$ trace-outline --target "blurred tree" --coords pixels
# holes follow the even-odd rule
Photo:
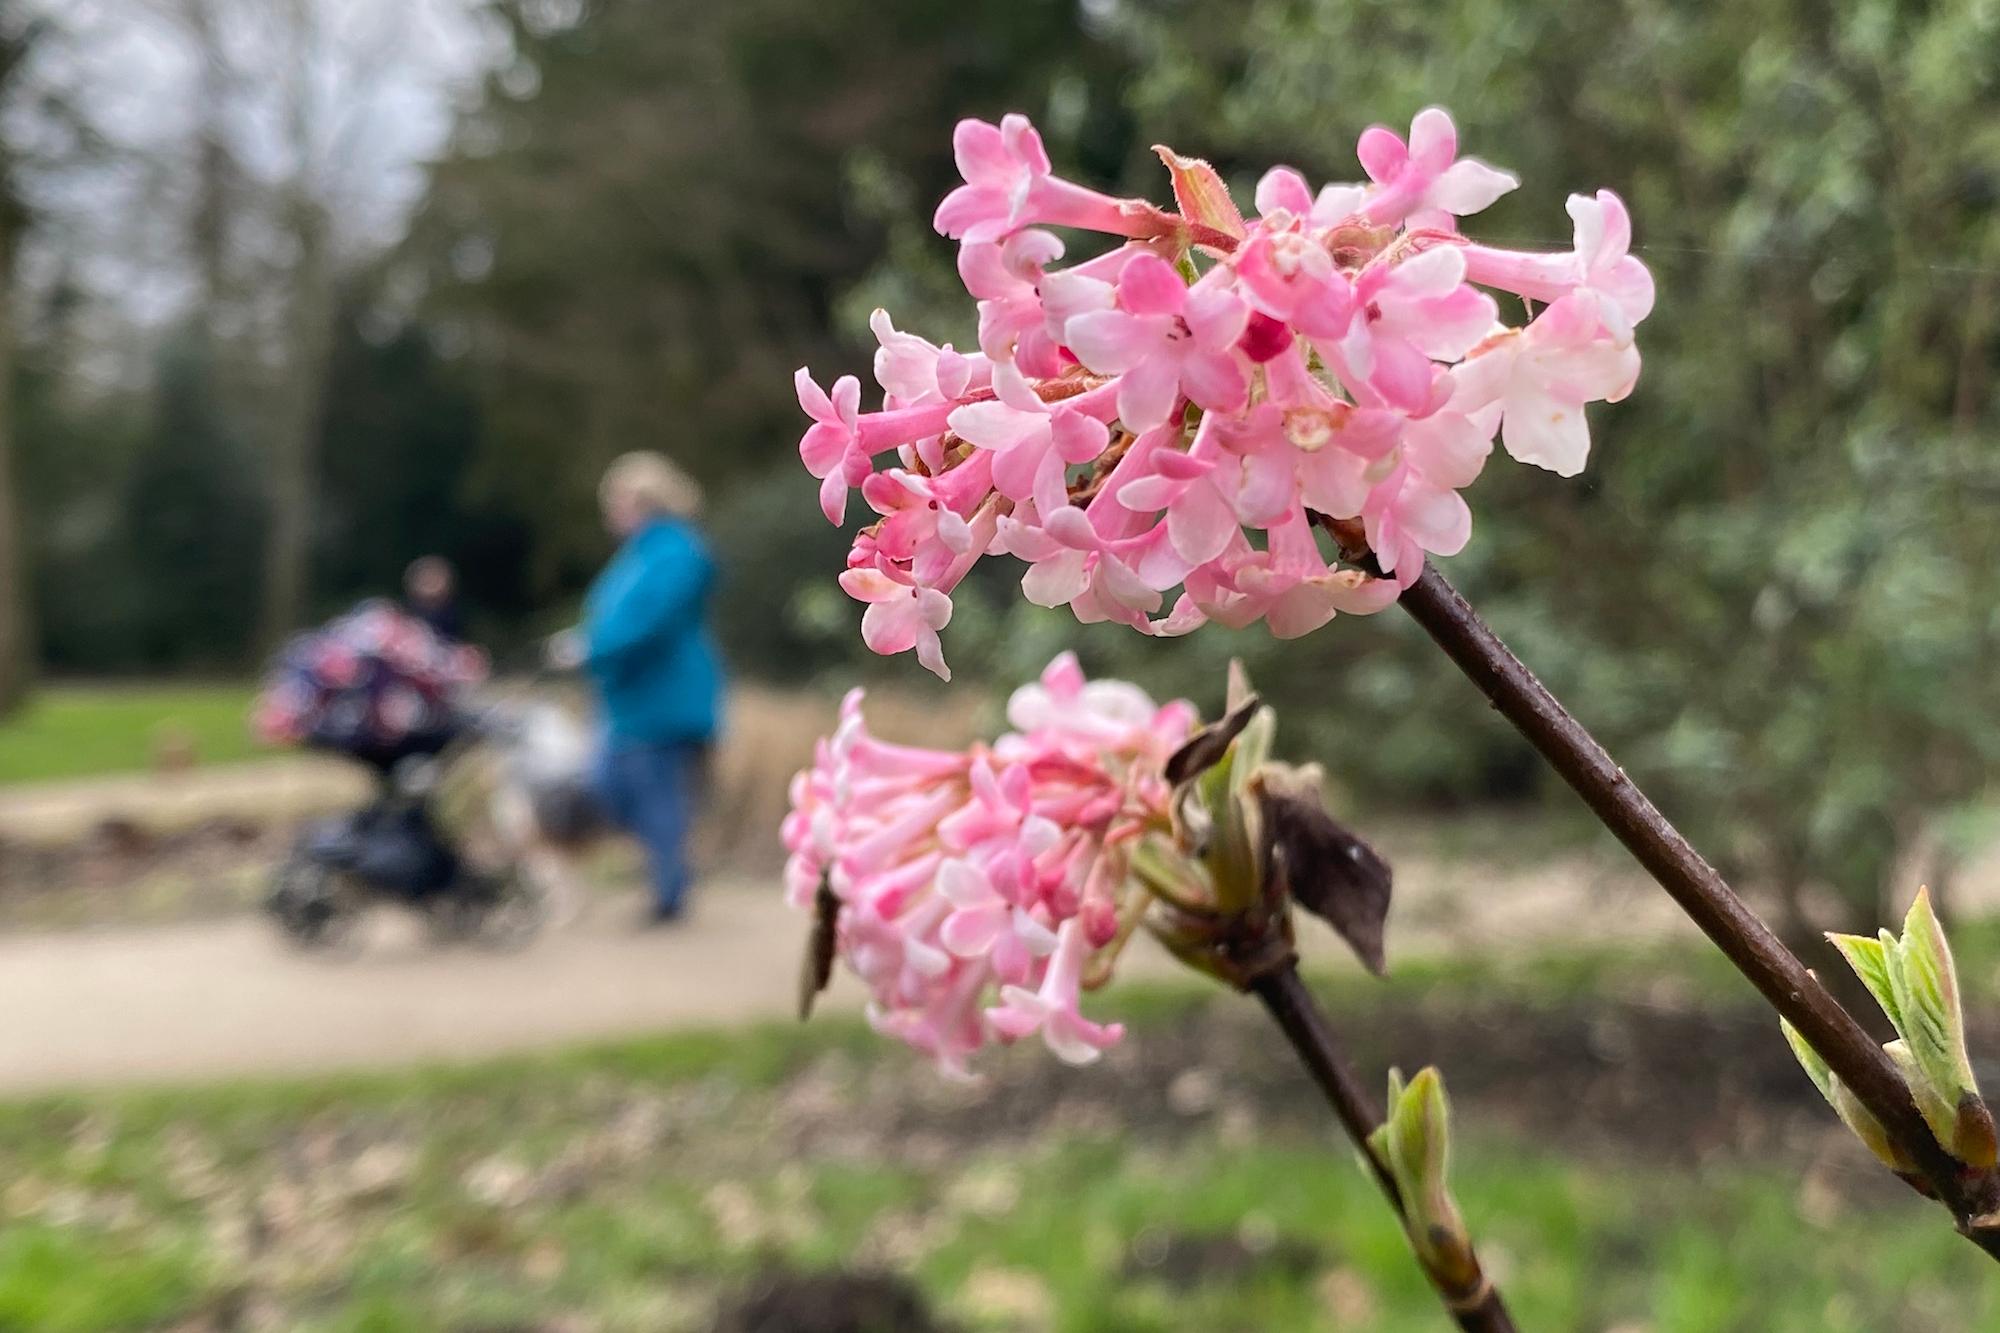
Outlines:
[[[592,498],[598,468],[622,450],[651,446],[673,452],[713,489],[790,455],[797,431],[789,374],[799,363],[856,363],[855,330],[833,327],[833,303],[882,253],[882,229],[841,202],[858,149],[938,194],[949,171],[949,125],[963,112],[1047,105],[1055,86],[1085,86],[1104,49],[1080,38],[1075,0],[976,0],[946,8],[921,0],[745,0],[726,6],[677,0],[501,0],[489,9],[509,36],[513,56],[492,74],[480,104],[463,118],[403,257],[441,344],[461,351],[473,369],[485,427],[475,487],[534,518],[536,587],[546,593],[572,587],[603,555]]]
[[[24,219],[5,183],[9,174],[4,142],[0,142],[0,716],[23,700],[32,678],[34,656],[25,545],[15,481],[13,383],[14,379],[13,296],[16,238]],[[0,87],[4,87],[8,69],[19,58],[5,35],[0,33]]]
[[[187,63],[193,114],[189,132],[153,151],[182,168],[154,178],[153,195],[177,217],[196,295],[188,333],[209,345],[177,356],[181,369],[213,377],[207,388],[228,428],[251,447],[260,477],[265,546],[260,556],[260,640],[267,645],[296,629],[307,612],[315,518],[316,445],[322,435],[340,281],[370,262],[381,245],[385,195],[382,143],[402,143],[410,131],[393,121],[407,110],[408,66],[425,61],[412,37],[418,27],[438,23],[438,5],[316,0],[162,0],[145,14],[164,18]]]
[[[39,665],[33,609],[29,522],[33,514],[23,483],[28,471],[20,428],[24,419],[16,389],[24,374],[23,335],[32,322],[33,298],[23,278],[23,258],[33,235],[46,220],[39,196],[56,176],[97,155],[100,143],[79,106],[72,76],[57,59],[66,39],[59,12],[16,0],[0,4],[0,715],[22,701]]]
[[[126,593],[117,620],[125,648],[116,664],[130,670],[219,671],[237,667],[251,659],[263,626],[258,616],[264,507],[258,493],[259,470],[230,413],[213,392],[216,368],[203,359],[213,344],[190,329],[167,343],[160,352],[150,415],[125,480],[118,534],[126,568],[139,577],[137,599]]]
[[[386,330],[370,327],[367,305],[352,293],[337,327],[328,373],[327,407],[315,491],[317,517],[313,585],[334,604],[395,589],[410,559],[425,553],[442,553],[458,566],[464,598],[480,613],[474,632],[482,641],[506,643],[508,627],[534,620],[540,610],[523,595],[531,535],[519,516],[484,501],[466,485],[481,439],[481,416],[460,367],[444,362],[424,328],[410,324]]]
[[[0,133],[0,716],[8,712],[24,698],[34,674],[33,628],[29,602],[29,578],[15,462],[13,389],[15,374],[14,300],[19,239],[28,221],[16,149]],[[12,7],[0,11],[0,111],[20,99],[31,49],[44,30]]]

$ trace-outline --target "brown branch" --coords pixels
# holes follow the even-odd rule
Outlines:
[[[1262,969],[1246,985],[1262,1001],[1334,1111],[1343,1128],[1367,1160],[1375,1180],[1400,1217],[1405,1215],[1401,1192],[1387,1166],[1369,1145],[1369,1135],[1383,1123],[1383,1116],[1362,1087],[1326,1017],[1297,971],[1296,959],[1288,956],[1281,965]],[[1496,1287],[1480,1272],[1469,1286],[1455,1290],[1426,1268],[1426,1273],[1458,1327],[1470,1333],[1514,1333],[1515,1326]]]
[[[1880,1123],[1940,1200],[1951,1210],[1960,1230],[1989,1254],[2000,1260],[2000,1171],[1969,1169],[1937,1142],[1888,1055],[1741,899],[1589,734],[1503,643],[1432,564],[1398,601],[1497,709],[1532,745],[1779,1014],[1789,1020]],[[1356,524],[1329,521],[1327,526],[1350,558],[1373,566]]]

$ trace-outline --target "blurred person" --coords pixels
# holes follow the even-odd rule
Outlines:
[[[453,643],[464,642],[463,621],[457,597],[457,583],[455,569],[444,557],[432,554],[420,557],[409,565],[404,576],[405,605],[410,613],[423,622],[442,639]]]
[[[587,593],[581,626],[553,637],[547,653],[553,666],[580,667],[590,676],[601,703],[605,735],[594,774],[605,813],[642,843],[649,858],[653,892],[649,921],[664,924],[680,918],[691,875],[686,846],[719,717],[724,682],[719,655],[705,622],[716,567],[696,523],[701,503],[700,487],[678,467],[656,452],[633,452],[616,459],[605,474],[598,492],[604,523],[622,545]]]

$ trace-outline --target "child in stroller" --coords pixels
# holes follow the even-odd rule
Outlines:
[[[371,601],[285,646],[258,701],[252,724],[263,739],[339,753],[368,767],[375,777],[376,796],[360,810],[313,822],[300,831],[267,896],[266,908],[289,940],[305,948],[324,948],[344,941],[370,901],[393,902],[422,914],[439,940],[474,939],[493,944],[523,943],[542,922],[541,896],[510,868],[479,867],[441,831],[430,801],[441,765],[480,734],[475,715],[466,707],[465,692],[485,676],[484,657],[475,649],[449,643],[421,621],[387,601]]]

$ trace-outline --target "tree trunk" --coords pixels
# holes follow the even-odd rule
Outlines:
[[[16,487],[17,472],[14,461],[13,400],[14,348],[13,309],[13,236],[9,219],[0,214],[0,716],[8,713],[24,699],[33,677],[34,665],[25,542]]]
[[[261,636],[266,647],[274,646],[298,628],[306,612],[311,532],[311,507],[315,444],[320,425],[333,318],[327,217],[317,202],[301,193],[289,209],[298,256],[287,321],[287,348],[284,363],[276,378],[270,413],[268,515]]]

